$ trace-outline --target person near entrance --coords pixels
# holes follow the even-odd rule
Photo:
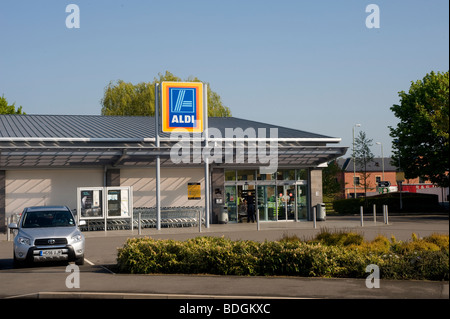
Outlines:
[[[247,199],[247,222],[250,222],[250,220],[253,222],[255,222],[255,208],[254,197],[252,196],[248,196]]]

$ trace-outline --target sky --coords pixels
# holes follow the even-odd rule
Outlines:
[[[421,80],[428,72],[449,71],[449,0],[348,0],[342,1],[322,0],[271,1],[261,0],[124,1],[46,0],[34,1],[0,0],[0,94],[28,114],[75,114],[100,115],[104,90],[110,81],[122,80],[130,83],[149,82],[166,70],[183,79],[194,76],[209,84],[236,117],[342,138],[340,145],[351,147],[354,124],[362,124],[355,128],[356,136],[361,130],[373,141],[372,152],[377,157],[381,156],[381,141],[385,157],[391,154],[391,139],[388,127],[399,123],[389,107],[399,103],[398,91],[408,91],[412,81]],[[70,3],[79,7],[79,28],[67,28],[66,19],[73,11],[65,12]],[[366,21],[373,25],[376,12],[365,9],[370,3],[378,6],[379,28],[368,28]]]

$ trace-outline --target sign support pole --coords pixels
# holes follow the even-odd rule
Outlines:
[[[205,228],[209,228],[210,204],[210,192],[209,169],[209,154],[204,157],[205,165]],[[208,90],[207,84],[204,84],[203,88],[203,107],[204,129],[204,133],[205,147],[208,147],[209,140],[208,123],[208,113],[207,96],[207,88]]]
[[[156,158],[156,226],[157,230],[161,230],[161,217],[160,194],[160,155],[158,154]],[[155,83],[155,117],[156,143],[156,147],[159,151],[160,146],[159,125],[159,97],[158,95],[159,83]]]

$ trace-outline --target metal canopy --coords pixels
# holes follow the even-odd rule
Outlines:
[[[157,145],[155,119],[150,117],[132,117],[61,115],[0,115],[0,169],[28,168],[111,167],[144,167],[155,166],[157,156],[161,157],[161,165],[166,166],[175,165],[170,158],[170,151],[180,140],[165,133],[158,138],[159,145]],[[271,144],[277,146],[278,166],[316,166],[345,154],[347,147],[327,146],[327,144],[339,143],[341,139],[284,127],[231,117],[232,118],[208,118],[208,139],[214,149],[222,152],[221,161],[215,160],[213,166],[264,166],[260,163],[249,161],[255,154],[255,145],[266,145],[267,153]],[[185,166],[204,165],[201,154],[205,148],[204,136],[200,134],[191,134],[188,144],[191,149],[190,162],[177,164]],[[244,162],[225,163],[225,151],[233,153],[233,160],[238,156]],[[277,136],[268,133],[272,128],[277,130]],[[227,137],[230,130],[234,133]]]
[[[158,154],[161,158],[161,165],[166,166],[175,165],[170,158],[170,152],[174,143],[164,143],[158,148],[152,143],[88,143],[82,142],[60,143],[54,142],[46,143],[42,142],[36,143],[9,143],[0,143],[0,167],[5,168],[63,168],[108,166],[113,167],[154,167]],[[278,143],[278,166],[304,166],[313,167],[341,156],[345,154],[347,147],[311,146],[294,145],[290,143]],[[214,149],[222,153],[221,160],[214,161],[214,166],[263,166],[256,156],[256,161],[249,161],[249,155],[253,154],[250,149],[233,146],[233,163],[225,163],[225,151],[230,150],[223,147]],[[190,158],[177,165],[188,166],[204,165],[202,154],[204,147],[192,149],[190,151]],[[241,156],[242,161],[235,160],[237,155]]]

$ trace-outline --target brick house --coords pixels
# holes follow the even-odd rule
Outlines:
[[[433,193],[439,195],[439,202],[448,201],[447,197],[448,193],[448,188],[444,189],[434,186],[430,181],[420,178],[408,179],[404,179],[403,174],[398,172],[396,167],[391,164],[391,158],[375,158],[372,162],[368,164],[367,169],[366,186],[367,196],[371,196],[376,195],[382,192],[395,192],[400,190],[408,192]],[[337,178],[344,183],[342,194],[343,198],[353,198],[356,188],[356,196],[359,197],[363,196],[365,191],[364,182],[364,170],[356,163],[355,185],[353,182],[353,158],[340,158],[336,161],[338,165],[342,170],[341,176]],[[380,181],[385,181],[390,182],[390,187],[382,189],[377,187]],[[399,188],[398,180],[403,180]],[[383,159],[384,161],[384,174],[383,171]]]

